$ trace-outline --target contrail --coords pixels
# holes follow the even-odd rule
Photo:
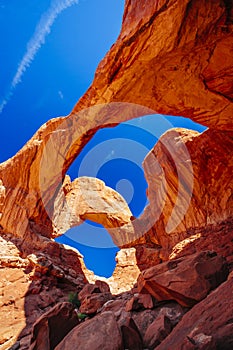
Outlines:
[[[52,25],[60,13],[67,8],[75,4],[78,4],[79,0],[52,0],[50,6],[46,12],[42,15],[36,27],[35,31],[33,35],[27,44],[27,48],[25,53],[22,59],[19,63],[18,68],[14,76],[12,81],[8,92],[5,97],[0,104],[0,114],[6,105],[9,101],[13,93],[13,91],[16,87],[21,81],[23,75],[30,66],[34,59],[38,51],[45,42],[46,36],[50,33]]]

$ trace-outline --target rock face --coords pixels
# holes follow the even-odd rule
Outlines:
[[[8,350],[12,344],[19,344],[21,350],[28,349],[32,339],[37,342],[41,343],[40,338],[42,333],[48,344],[48,350],[51,344],[47,338],[51,339],[51,334],[56,334],[58,324],[69,323],[69,313],[64,312],[60,308],[63,304],[58,303],[68,301],[70,292],[77,293],[82,290],[85,296],[90,295],[95,291],[99,297],[92,298],[88,297],[83,305],[83,311],[90,313],[94,313],[101,308],[102,305],[108,301],[111,296],[110,290],[116,294],[121,291],[130,290],[136,281],[140,271],[136,265],[135,255],[123,253],[125,266],[127,263],[127,259],[134,257],[133,261],[126,266],[126,277],[124,273],[124,266],[120,263],[116,269],[120,269],[120,274],[111,277],[110,286],[104,281],[96,281],[93,285],[87,284],[86,276],[88,273],[82,260],[82,256],[76,251],[51,242],[51,246],[44,245],[44,251],[39,254],[33,254],[23,255],[19,248],[21,241],[4,233],[0,238],[0,324],[0,346],[1,350]],[[124,300],[117,300],[117,310],[125,304]],[[50,331],[46,321],[51,318]],[[91,291],[84,292],[91,285]],[[79,294],[80,300],[82,300],[82,294]],[[135,253],[133,248],[128,250]],[[60,336],[65,334],[59,331]],[[128,282],[124,285],[124,281]],[[71,317],[72,325],[73,318]],[[92,311],[90,307],[92,304]]]
[[[133,288],[137,281],[137,279],[140,273],[140,270],[137,264],[136,255],[136,248],[125,248],[117,252],[115,260],[116,262],[116,266],[111,277],[107,278],[94,275],[92,271],[85,269],[85,275],[89,283],[94,284],[99,280],[100,280],[108,284],[112,294],[118,294],[123,293],[129,291]]]
[[[145,309],[134,311],[132,313],[132,319],[133,319],[142,339],[143,347],[144,348],[154,349],[154,344],[158,345],[171,331],[177,324],[182,318],[186,311],[178,304],[174,302],[166,303],[162,302],[164,303],[158,304],[151,310]]]
[[[137,280],[138,276],[140,272],[139,267],[138,269],[135,253],[135,248],[129,248],[127,249],[122,249],[117,253],[116,258],[116,267],[114,271],[112,276],[106,280],[114,294],[118,294],[124,292],[133,288]]]
[[[0,179],[0,219],[2,215],[3,205],[3,204],[5,197],[5,188],[2,184],[2,182]]]
[[[231,243],[233,239],[232,221],[233,220],[229,219],[217,225],[207,225],[204,230],[202,228],[191,231],[191,235],[176,244],[173,248],[171,253],[169,257],[171,259],[191,254],[197,251],[202,251],[208,249],[215,249],[220,255],[225,256],[228,263],[232,270],[233,262],[232,247]]]
[[[83,272],[85,268],[80,254],[57,244],[51,239],[85,219],[92,219],[105,225],[117,245],[127,249],[135,247],[138,266],[144,271],[143,275],[148,276],[148,268],[170,259],[166,266],[171,266],[182,256],[189,261],[188,255],[200,251],[213,249],[226,258],[229,268],[233,269],[233,251],[232,247],[233,231],[232,133],[233,93],[232,79],[233,35],[233,6],[230,0],[203,1],[195,0],[166,0],[152,1],[126,0],[122,28],[119,37],[97,69],[93,83],[68,117],[52,119],[40,128],[28,143],[13,157],[0,165],[0,208],[1,252],[1,330],[0,345],[2,350],[13,348],[28,349],[30,340],[36,338],[37,331],[32,334],[31,330],[34,323],[59,302],[67,301],[67,292],[79,292],[87,281]],[[200,302],[188,311],[181,322],[177,325],[186,310],[174,302],[157,306],[154,297],[158,295],[158,289],[154,282],[149,297],[142,297],[135,288],[119,297],[112,296],[107,292],[109,298],[91,299],[92,311],[99,314],[73,328],[55,349],[70,349],[80,345],[82,349],[152,348],[158,345],[158,349],[215,349],[232,348],[232,278],[207,296],[203,295],[195,300]],[[148,155],[144,162],[145,175],[148,183],[148,194],[149,204],[139,219],[133,220],[126,204],[116,192],[108,189],[100,181],[87,179],[77,179],[72,185],[65,176],[69,166],[98,129],[116,125],[123,121],[155,113],[167,114],[187,117],[208,127],[207,131],[201,134],[188,130],[179,129],[168,131]],[[128,254],[125,249],[121,254],[126,256],[118,266],[114,278],[126,283],[128,272],[135,268],[127,287],[132,287],[134,279],[138,273],[135,260],[135,251]],[[176,278],[165,269],[160,280],[167,280],[166,295],[170,283]],[[116,286],[113,278],[110,284],[113,290],[122,291],[120,282]],[[204,284],[204,291],[212,289]],[[217,279],[211,268],[210,275]],[[194,268],[190,276],[197,274]],[[87,302],[85,311],[90,311]]]
[[[165,341],[155,349],[161,350],[170,349],[178,350],[183,349],[209,349],[213,350],[222,349],[231,349],[233,345],[233,331],[232,314],[233,300],[232,296],[233,282],[232,278],[220,286],[217,290],[213,292],[205,299],[190,310],[183,318],[179,324]]]
[[[31,329],[34,323],[45,313],[55,306],[54,314],[60,310],[55,304],[68,301],[68,296],[70,292],[80,290],[87,281],[83,272],[81,264],[82,260],[82,256],[76,252],[67,249],[54,243],[50,248],[50,253],[47,246],[44,252],[39,255],[30,254],[24,257],[18,246],[19,242],[8,235],[4,234],[0,239],[0,334],[0,342],[1,350],[6,350],[17,341],[17,337],[20,341],[20,349],[28,349],[31,335]],[[47,321],[45,316],[44,321]]]
[[[194,0],[180,0],[175,2],[166,0],[158,1],[149,0],[145,6],[137,0],[126,1],[122,29],[117,41],[98,67],[93,84],[88,91],[75,107],[73,112],[77,112],[88,104],[125,101],[146,106],[161,114],[174,115],[183,115],[209,127],[228,130],[232,128],[232,34],[232,1],[201,2]]]
[[[232,132],[217,132],[212,130],[208,130],[201,134],[183,129],[174,129],[166,133],[159,141],[151,152],[149,153],[144,162],[145,175],[148,183],[148,196],[150,203],[150,209],[152,218],[159,217],[157,221],[153,226],[155,230],[149,235],[152,242],[157,240],[158,244],[164,248],[162,254],[169,256],[169,246],[173,247],[175,242],[180,242],[185,239],[193,239],[197,243],[201,236],[198,236],[198,233],[207,231],[210,225],[215,232],[214,227],[218,227],[220,223],[232,217],[233,211],[233,183],[231,175],[233,170],[233,160],[231,155],[233,149]],[[214,233],[209,238],[209,246],[214,240]],[[232,260],[232,256],[226,249],[224,255],[229,254]],[[218,245],[216,249],[222,249]]]
[[[112,296],[108,285],[102,281],[97,281],[93,284],[86,284],[78,294],[78,299],[73,299],[72,303],[62,302],[57,303],[57,295],[52,284],[53,295],[50,288],[46,290],[39,279],[28,291],[27,310],[34,313],[35,322],[33,326],[28,324],[15,346],[21,349],[69,349],[75,347],[87,349],[128,349],[132,350],[139,349],[153,349],[159,345],[164,343],[169,335],[176,331],[185,313],[192,315],[196,306],[190,309],[184,307],[173,300],[166,300],[181,296],[177,299],[180,304],[187,305],[187,293],[192,294],[192,299],[197,301],[204,299],[197,305],[202,305],[201,312],[209,308],[215,307],[215,303],[209,302],[211,295],[219,296],[218,292],[224,285],[231,286],[232,274],[229,275],[228,281],[218,288],[205,299],[206,294],[215,287],[227,277],[227,273],[224,269],[224,260],[213,253],[207,253],[203,252],[198,255],[183,258],[165,263],[144,271],[143,276],[148,276],[152,270],[157,268],[161,273],[156,275],[158,281],[166,280],[166,286],[158,289],[152,278],[150,283],[144,284],[147,294],[138,293],[138,289],[142,291],[140,277],[138,283],[138,287],[127,292]],[[193,343],[211,346],[218,344],[218,340],[212,337],[211,332],[197,332],[195,327],[188,336]],[[230,312],[224,313],[221,308],[223,320],[218,325],[221,329],[219,337],[220,344],[222,344],[221,333],[224,337],[230,334],[228,328]],[[177,282],[180,276],[178,269],[182,270],[182,266],[186,265],[186,275],[181,277],[192,276],[198,271],[201,282],[193,283],[188,277],[181,283]],[[225,287],[224,294],[231,303],[232,291]],[[158,295],[158,291],[169,290],[171,298],[167,297],[168,293]],[[41,313],[35,313],[36,299]],[[3,349],[8,349],[11,343],[3,344]],[[180,287],[179,293],[174,292],[176,286]],[[209,309],[206,316],[209,320],[209,312],[215,313]],[[60,290],[60,299],[65,297]],[[50,278],[46,277],[47,284]],[[170,289],[165,289],[168,284]],[[77,285],[76,294],[79,289]],[[217,346],[212,348],[218,350]],[[204,289],[199,288],[200,284]],[[190,322],[190,327],[194,325]]]
[[[229,263],[233,264],[233,252],[231,248],[233,208],[232,196],[233,190],[232,172],[233,168],[232,149],[233,151],[232,132],[224,132],[208,130],[201,134],[190,130],[180,129],[172,129],[164,134],[154,148],[147,156],[144,162],[145,176],[148,183],[148,198],[150,203],[140,218],[131,223],[134,227],[134,233],[129,236],[123,232],[119,240],[120,244],[135,245],[138,266],[143,269],[173,257],[193,253],[197,251],[204,250],[208,247],[215,250],[225,257]],[[126,231],[132,232],[130,226],[126,224]]]
[[[144,271],[139,275],[138,282],[138,288],[139,292],[148,292],[158,300],[175,300],[185,307],[190,307],[207,296],[210,291],[215,288],[225,280],[228,274],[228,271],[226,263],[222,257],[220,257],[213,252],[203,252],[188,256],[190,257],[177,259],[154,266]]]

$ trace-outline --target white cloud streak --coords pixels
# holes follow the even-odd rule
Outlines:
[[[4,108],[8,102],[9,100],[9,98],[6,98],[2,100],[0,104],[0,114],[1,114]]]
[[[22,77],[33,61],[38,51],[45,42],[46,36],[50,33],[52,25],[60,13],[67,8],[75,4],[78,4],[79,0],[52,0],[50,6],[46,12],[42,15],[31,38],[27,44],[27,48],[25,53],[22,59],[19,63],[18,68],[15,74],[11,83],[10,88],[4,99],[0,102],[0,114],[6,105],[9,101],[13,93],[13,91],[16,87],[21,81]]]

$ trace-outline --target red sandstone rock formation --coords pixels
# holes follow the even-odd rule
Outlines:
[[[79,319],[78,321],[77,315],[71,303],[63,302],[65,303],[59,303],[51,310],[38,319],[33,326],[32,337],[31,341],[30,350],[50,350],[54,349],[73,328],[79,324]]]
[[[144,105],[162,114],[173,115],[183,115],[209,127],[228,130],[232,128],[232,29],[232,5],[231,1],[200,2],[195,0],[173,1],[164,0],[158,1],[148,0],[145,6],[137,0],[126,1],[122,29],[117,41],[98,67],[93,84],[73,110],[75,112],[88,105],[99,103],[124,101]]]
[[[136,1],[126,3],[122,30],[116,43],[98,67],[93,84],[71,113],[70,117],[51,120],[43,126],[39,130],[23,149],[12,159],[3,163],[0,168],[1,188],[5,190],[0,200],[4,208],[0,223],[5,230],[25,238],[33,231],[47,237],[53,234],[51,219],[54,214],[54,204],[57,193],[61,187],[65,172],[82,148],[98,128],[119,123],[124,120],[155,111],[161,113],[185,116],[215,129],[232,130],[231,74],[232,42],[231,27],[231,4],[220,0],[212,4],[208,2],[201,4],[197,1],[163,1],[155,2],[150,0],[145,8]],[[123,102],[140,104],[151,109],[130,105],[122,105]],[[120,104],[100,106],[100,103],[116,102]],[[225,138],[224,134],[219,134],[219,138]],[[94,105],[96,106],[88,110],[83,110]]]
[[[229,277],[229,280],[222,284],[218,289],[213,292],[205,299],[192,308],[183,318],[179,324],[165,341],[161,345],[157,347],[158,350],[175,349],[173,350],[188,349],[201,349],[205,350],[226,349],[231,349],[233,345],[233,329],[232,316],[233,300],[232,295],[233,283],[233,279]]]
[[[28,349],[29,340],[31,336],[31,328],[38,318],[48,311],[59,302],[68,301],[68,296],[71,291],[79,291],[87,282],[84,274],[85,270],[81,255],[76,251],[69,249],[65,249],[63,246],[52,242],[50,247],[46,246],[44,251],[39,254],[23,254],[19,247],[21,242],[17,240],[9,235],[3,234],[0,238],[0,339],[0,346],[1,350],[8,350],[15,342],[19,336],[20,342],[20,349]]]
[[[190,307],[205,298],[210,291],[215,288],[225,280],[228,274],[228,270],[225,260],[212,252],[200,252],[184,258],[177,259],[154,266],[144,271],[139,275],[138,282],[138,290],[141,292],[148,292],[158,300],[175,300],[183,306]]]
[[[201,134],[183,129],[174,129],[163,135],[152,151],[148,154],[144,162],[145,175],[148,183],[148,196],[150,203],[151,218],[159,217],[153,226],[153,232],[149,232],[151,242],[155,242],[163,248],[159,257],[166,260],[175,244],[187,239],[187,243],[193,241],[197,245],[203,234],[212,228],[212,233],[205,236],[210,248],[221,252],[229,261],[233,262],[232,250],[222,249],[222,245],[215,244],[215,233],[222,222],[233,219],[233,183],[232,179],[233,167],[232,151],[233,147],[233,132],[218,132],[210,129]],[[229,234],[222,243],[227,246],[232,234],[232,227],[226,224],[225,227]],[[180,156],[180,152],[187,152],[184,156]],[[179,146],[183,141],[183,146]]]
[[[99,350],[123,350],[123,345],[120,331],[113,313],[109,311],[103,313],[99,315],[94,319],[89,320],[85,322],[79,327],[73,329],[55,349],[56,350],[68,350],[72,348],[80,348],[84,350],[94,349]]]
[[[127,249],[121,249],[117,254],[115,259],[116,261],[116,267],[114,271],[112,276],[105,281],[109,284],[111,291],[115,294],[119,294],[131,290],[134,286],[137,280],[138,276],[140,272],[139,267],[138,269],[135,253],[136,253],[135,248],[129,248]]]
[[[203,1],[196,0],[160,1],[148,0],[146,4],[138,0],[126,0],[122,29],[118,39],[97,69],[93,84],[76,105],[70,116],[51,120],[41,127],[29,142],[12,158],[0,165],[0,223],[4,250],[1,257],[2,293],[2,330],[0,345],[3,350],[15,343],[15,348],[27,349],[31,336],[30,330],[34,322],[44,313],[48,311],[59,301],[66,301],[68,291],[79,291],[87,281],[83,273],[82,257],[78,253],[60,246],[51,240],[62,228],[58,209],[63,208],[63,216],[68,215],[63,204],[66,198],[72,202],[65,178],[66,171],[82,148],[99,128],[115,125],[122,121],[154,112],[188,117],[210,128],[202,134],[182,130],[168,131],[149,154],[144,163],[148,186],[149,205],[140,219],[128,222],[129,214],[115,217],[116,231],[109,230],[118,246],[135,246],[139,266],[143,269],[165,260],[211,248],[225,256],[231,269],[233,260],[232,197],[232,114],[233,110],[232,61],[233,42],[232,31],[233,6],[231,0]],[[76,326],[55,348],[70,349],[80,343],[83,348],[112,348],[120,349],[124,346],[136,348],[159,346],[158,349],[215,349],[232,347],[232,279],[230,279],[186,313],[182,321],[177,325],[184,312],[178,304],[171,304],[147,309],[145,300],[141,303],[133,290],[105,303],[101,310],[108,310]],[[99,320],[106,333],[99,337]],[[72,226],[77,218],[69,217],[66,224]],[[124,309],[131,299],[131,306],[131,315]],[[83,218],[91,218],[87,209]],[[175,150],[182,155],[177,161]],[[107,215],[101,217],[105,225]],[[89,338],[90,330],[96,335]],[[130,341],[134,333],[136,342]],[[219,303],[222,297],[228,302]],[[95,208],[95,220],[99,211]],[[219,322],[209,322],[215,318]]]
[[[132,214],[126,202],[121,195],[109,187],[105,186],[104,182],[96,178],[84,177],[77,178],[71,183],[68,176],[67,176],[64,182],[63,187],[57,197],[55,203],[56,210],[52,219],[54,227],[53,231],[55,235],[60,235],[66,232],[70,227],[80,225],[84,220],[88,219],[94,222],[101,224],[106,228],[110,228],[119,227],[130,222],[132,217]]]

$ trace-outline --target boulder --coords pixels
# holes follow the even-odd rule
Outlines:
[[[152,350],[162,342],[168,335],[171,331],[172,329],[172,325],[170,319],[162,314],[160,316],[156,318],[154,322],[149,326],[145,334],[144,339],[144,346],[149,349]]]
[[[128,312],[122,312],[119,321],[118,319],[118,324],[120,328],[122,335],[124,347],[124,349],[133,350],[141,350],[143,349],[143,345],[141,336],[137,327],[134,321]]]
[[[155,349],[158,350],[168,350],[166,349],[179,350],[199,349],[206,350],[217,350],[221,349],[226,350],[233,348],[233,320],[232,316],[233,304],[233,279],[231,278],[222,284],[199,303],[184,315],[182,319],[167,338]]]
[[[93,314],[100,310],[104,304],[112,298],[112,294],[110,293],[110,289],[108,284],[104,281],[96,280],[94,284],[89,283],[85,285],[78,295],[78,299],[81,303],[80,310],[81,313],[89,314]]]
[[[125,305],[127,301],[127,300],[122,299],[119,299],[115,300],[110,300],[105,303],[102,308],[101,311],[102,312],[106,311],[110,311],[114,312],[115,315],[117,315],[122,311],[120,310],[124,309]]]
[[[95,284],[99,289],[101,293],[110,293],[110,288],[108,284],[109,283],[104,282],[106,281],[97,280],[96,279]]]
[[[96,316],[92,319],[86,321],[72,330],[54,350],[64,350],[77,349],[88,350],[92,349],[99,350],[124,350],[123,346],[122,337],[120,331],[113,313],[109,311]]]
[[[32,335],[29,350],[53,350],[72,329],[79,324],[79,321],[76,313],[71,303],[64,302],[58,304],[53,308],[49,311],[41,316],[36,322],[33,326]]]
[[[95,293],[87,296],[83,299],[82,300],[80,308],[80,312],[86,314],[93,314],[100,310],[103,305],[112,298],[112,297],[111,293]]]
[[[137,264],[139,268],[141,271],[146,269],[150,267],[158,264],[161,263],[160,251],[159,247],[148,247],[145,245],[141,244],[140,246],[140,244],[136,246],[136,256]]]
[[[169,261],[150,268],[141,273],[138,279],[138,288],[139,292],[147,291],[158,300],[175,300],[179,303],[184,306],[190,307],[205,298],[209,292],[215,288],[227,278],[228,270],[225,259],[215,253],[215,252],[206,251],[193,254],[193,255]]]
[[[172,328],[176,326],[180,321],[187,310],[180,305],[176,302],[172,301],[173,302],[161,302],[156,305],[156,307],[151,310],[136,311],[132,312],[132,317],[143,339],[143,343],[145,340],[145,336],[147,331],[154,322],[156,325],[156,320],[163,318],[170,320],[168,322]]]
[[[159,303],[156,309],[159,310],[158,316],[162,316],[161,315],[169,319],[170,322],[173,329],[178,323],[179,323],[185,313],[187,312],[188,308],[185,308],[183,307],[179,304],[176,302],[173,301],[169,302],[165,302]]]
[[[125,308],[127,312],[128,311],[143,309],[152,309],[154,305],[153,299],[151,295],[149,294],[141,294],[137,293],[133,295],[133,296],[127,303]]]
[[[90,283],[87,283],[78,294],[78,299],[79,299],[81,303],[86,297],[92,295],[90,294],[103,293],[110,293],[110,289],[107,283],[103,281],[97,280],[96,280],[94,284]]]
[[[159,310],[153,309],[151,310],[145,310],[138,312],[132,312],[132,317],[140,333],[143,339],[148,328],[158,316],[159,312]]]

